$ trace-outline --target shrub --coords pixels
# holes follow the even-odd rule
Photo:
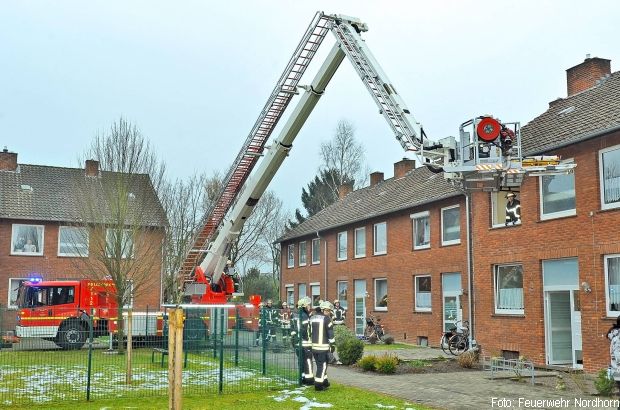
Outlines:
[[[383,341],[386,345],[390,345],[394,343],[394,337],[390,335],[386,335],[383,339]]]
[[[362,369],[365,371],[374,371],[377,359],[378,358],[374,355],[366,355],[368,356],[364,356],[359,360],[357,361],[357,365]]]
[[[384,354],[376,359],[375,370],[379,373],[387,374],[391,374],[395,373],[397,367],[400,360],[394,355],[388,354]]]
[[[595,387],[600,395],[607,396],[611,396],[613,389],[615,383],[614,380],[609,378],[607,371],[607,369],[602,369],[597,373],[597,377],[594,382]]]
[[[477,351],[470,350],[465,352],[457,357],[457,361],[460,366],[464,368],[468,368],[468,369],[472,368],[477,364],[479,360],[479,356]]]
[[[354,337],[344,339],[340,345],[337,344],[338,356],[341,362],[345,365],[350,365],[357,362],[363,355],[364,343],[360,340]]]
[[[352,339],[357,339],[353,331],[350,330],[350,329],[343,325],[336,325],[334,327],[335,343],[337,348],[339,349],[343,342],[347,339],[354,338]]]

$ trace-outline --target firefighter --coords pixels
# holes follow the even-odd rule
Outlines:
[[[508,226],[510,222],[513,225],[520,222],[520,211],[521,213],[520,201],[516,199],[515,193],[509,192],[506,196],[507,200],[506,209],[506,217],[505,226]]]
[[[328,301],[323,301],[320,306],[322,311],[312,316],[310,320],[310,330],[312,341],[312,352],[316,366],[314,381],[315,390],[319,391],[327,389],[330,384],[327,377],[328,357],[329,352],[333,353],[335,350],[335,339],[333,325],[330,316],[334,309],[332,304]]]
[[[280,320],[282,332],[282,342],[286,344],[290,336],[291,330],[291,310],[288,306],[287,302],[285,300],[282,304],[282,308],[280,312]]]
[[[312,371],[312,340],[310,339],[309,326],[311,299],[308,297],[303,297],[296,303],[300,311],[293,316],[292,321],[291,341],[297,356],[302,355],[302,384],[307,385],[315,385],[315,380]],[[301,352],[299,345],[301,340]]]
[[[335,325],[344,325],[344,324],[346,317],[346,309],[344,308],[340,305],[340,302],[337,298],[334,302],[333,323]]]
[[[276,342],[276,329],[279,324],[279,313],[278,309],[274,307],[272,299],[267,299],[266,304],[264,308],[265,321],[267,333],[265,343]]]
[[[255,334],[256,336],[254,344],[254,347],[258,347],[260,342],[261,334],[262,336],[263,318],[263,311],[264,305],[261,301],[258,305],[258,310],[259,314],[258,319],[258,329]]]
[[[227,262],[223,272],[233,280],[234,288],[234,292],[236,293],[240,292],[240,279],[238,273],[234,267],[233,264],[232,260],[228,259]]]

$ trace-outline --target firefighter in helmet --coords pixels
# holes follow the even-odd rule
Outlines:
[[[306,296],[299,299],[297,305],[299,309],[298,314],[294,315],[292,322],[291,337],[291,341],[297,355],[302,355],[302,384],[307,385],[313,385],[315,381],[312,371],[312,341],[310,338],[309,321],[310,317],[309,315],[312,302],[310,298]]]
[[[513,191],[506,194],[507,201],[506,208],[506,216],[505,225],[508,226],[511,222],[513,226],[517,223],[520,223],[521,213],[520,201],[516,199],[516,195]]]
[[[333,323],[335,325],[344,325],[344,324],[346,317],[346,309],[341,306],[339,298],[334,301]]]
[[[329,352],[333,353],[335,350],[335,339],[331,315],[334,309],[332,304],[328,301],[325,301],[320,304],[321,312],[314,315],[310,318],[310,331],[312,339],[312,353],[315,361],[316,367],[314,379],[315,390],[319,391],[328,388],[330,384],[327,377],[328,357]]]
[[[281,325],[282,335],[282,343],[287,343],[290,336],[291,330],[291,316],[292,312],[285,300],[282,304],[282,308],[279,315]]]

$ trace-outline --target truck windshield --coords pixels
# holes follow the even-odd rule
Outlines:
[[[18,292],[18,299],[17,303],[19,308],[31,308],[41,306],[48,306],[66,304],[74,302],[74,287],[68,286],[63,286],[45,287],[41,286],[37,287],[29,286],[21,286]]]

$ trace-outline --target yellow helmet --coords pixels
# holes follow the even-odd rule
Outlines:
[[[300,298],[297,304],[299,308],[310,306],[312,302],[310,298],[306,296],[301,298]]]
[[[324,301],[320,303],[319,307],[323,310],[328,310],[333,311],[333,306],[331,302],[327,301]]]

